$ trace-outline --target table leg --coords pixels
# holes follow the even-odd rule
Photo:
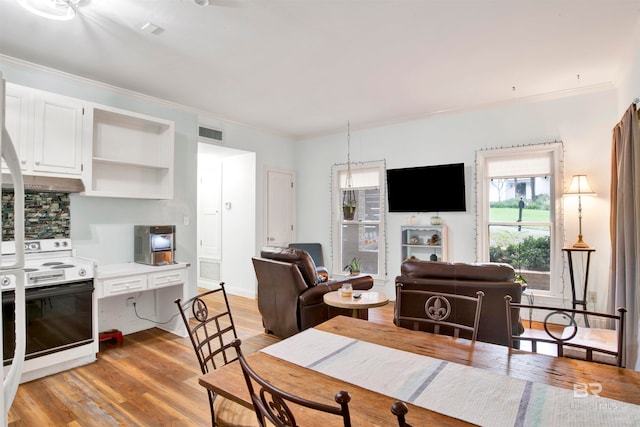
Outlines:
[[[359,318],[359,309],[357,308],[353,308],[352,311],[352,317],[355,318]]]

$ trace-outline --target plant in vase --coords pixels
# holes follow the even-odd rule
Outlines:
[[[356,205],[356,201],[355,192],[352,190],[348,190],[343,192],[343,201],[342,205],[343,211],[343,216],[345,220],[353,220],[355,216]]]
[[[516,273],[514,277],[514,282],[518,283],[521,285],[522,289],[522,291],[525,291],[527,288],[527,281],[522,277],[520,273]]]
[[[354,200],[343,203],[343,215],[345,220],[353,220],[355,216],[355,212],[356,206],[355,200]]]
[[[355,257],[344,267],[344,271],[345,270],[349,271],[351,276],[359,275],[361,271],[361,264],[359,260]]]

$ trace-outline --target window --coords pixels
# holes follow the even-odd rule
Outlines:
[[[332,206],[332,222],[333,274],[343,272],[353,258],[357,258],[361,264],[361,272],[379,278],[384,278],[385,274],[384,207],[384,176],[385,166],[383,161],[375,162],[351,164],[352,184],[352,191],[356,201],[355,214],[351,220],[344,216],[343,207],[344,192],[347,186],[346,181],[347,169],[346,165],[335,165],[332,169]]]
[[[561,142],[537,145],[482,151],[477,152],[478,261],[504,262],[512,265],[527,282],[528,288],[556,295],[561,292],[561,272],[562,268],[560,202],[562,183],[561,168],[563,151]]]

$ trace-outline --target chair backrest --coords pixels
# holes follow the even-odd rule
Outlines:
[[[247,385],[260,426],[265,426],[265,419],[277,427],[298,427],[292,407],[300,406],[338,416],[342,418],[344,427],[351,427],[350,415],[348,404],[351,398],[348,392],[340,391],[335,396],[335,401],[341,406],[333,406],[308,400],[291,394],[272,385],[259,376],[248,364],[241,351],[241,341],[237,339],[233,341]]]
[[[424,308],[419,313],[415,312],[410,316],[397,314],[397,321],[406,321],[413,325],[413,330],[420,330],[420,324],[433,324],[433,332],[437,334],[450,332],[457,339],[461,330],[470,332],[472,341],[476,341],[484,291],[476,291],[476,297],[416,289],[403,289],[402,284],[398,284],[396,305],[402,304],[402,299],[409,299],[420,302]],[[463,323],[452,316],[453,312],[470,311],[474,313],[472,324]],[[455,305],[456,309],[452,310]]]
[[[397,401],[392,404],[391,409],[392,414],[396,416],[398,420],[398,427],[413,427],[408,423],[407,423],[404,416],[408,413],[408,409],[405,403],[401,401]]]
[[[307,287],[315,286],[318,283],[322,281],[318,276],[318,273],[316,265],[313,259],[307,251],[293,247],[289,248],[275,247],[271,246],[261,248],[261,257],[267,259],[294,264],[297,265],[304,280]]]
[[[296,248],[304,250],[308,252],[317,267],[325,267],[322,248],[322,246],[320,243],[291,243],[287,246],[290,248]]]
[[[220,288],[205,292],[184,302],[179,298],[175,300],[192,344],[203,374],[236,360],[237,355],[232,345],[233,340],[237,338],[237,334],[231,313],[227,296],[224,287],[224,283],[220,283]],[[193,315],[194,321],[189,320],[189,310]]]
[[[510,333],[508,346],[512,350],[514,341],[523,342],[530,342],[532,352],[538,352],[538,343],[544,343],[552,344],[558,357],[580,358],[585,360],[612,364],[623,367],[623,353],[624,327],[626,308],[617,308],[617,314],[600,313],[583,310],[526,304],[514,303],[508,294],[505,298],[507,313],[520,309],[541,311],[546,314],[543,323],[544,330],[526,330],[522,335],[514,335]],[[584,317],[586,323],[587,316],[600,319],[599,323],[608,323],[613,321],[617,324],[615,330],[609,329],[584,327],[578,326],[577,320]],[[507,328],[511,333],[511,316],[507,315]]]

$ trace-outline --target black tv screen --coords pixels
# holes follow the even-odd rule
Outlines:
[[[387,169],[387,189],[389,212],[441,212],[466,211],[464,163],[451,164],[395,169]]]

